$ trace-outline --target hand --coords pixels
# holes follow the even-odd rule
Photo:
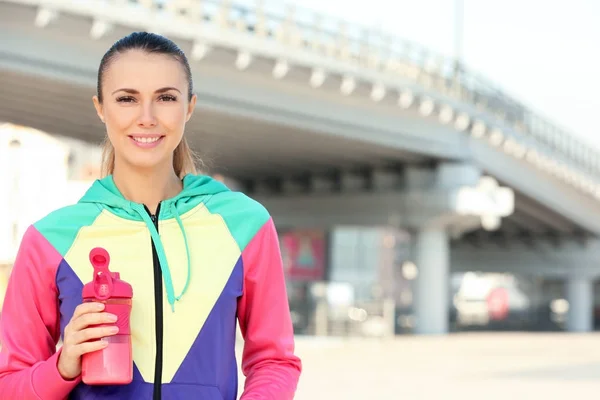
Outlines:
[[[116,322],[117,318],[115,315],[103,312],[105,306],[101,303],[91,302],[87,302],[79,305],[75,310],[72,318],[64,330],[63,347],[58,362],[58,371],[65,380],[70,380],[74,379],[81,374],[81,355],[103,349],[108,345],[108,342],[98,339],[116,334],[119,329],[115,326],[87,328],[92,325],[112,323]]]

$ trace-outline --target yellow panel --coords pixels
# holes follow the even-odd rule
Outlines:
[[[180,217],[184,223],[191,254],[191,282],[181,301],[175,303],[175,313],[170,310],[163,284],[164,316],[163,383],[170,382],[186,356],[226,284],[241,253],[222,218],[218,215],[211,215],[202,204]],[[131,324],[134,360],[145,382],[153,382],[156,343],[155,338],[153,269],[150,236],[145,224],[122,219],[104,211],[92,226],[82,229],[65,259],[84,283],[91,279],[91,267],[87,258],[92,247],[101,246],[107,249],[111,256],[111,270],[120,272],[122,278],[132,284],[134,292]],[[186,253],[182,233],[175,219],[160,222],[159,231],[168,261],[176,295],[180,294],[185,284],[187,273]]]
[[[132,285],[134,294],[131,318],[131,328],[133,348],[133,358],[145,382],[153,382],[156,350],[154,304],[153,264],[150,235],[144,223],[125,220],[104,211],[96,220],[93,225],[82,229],[65,258],[80,279],[84,284],[90,281],[93,274],[93,270],[89,261],[89,251],[95,247],[103,247],[109,252],[111,259],[110,269],[115,272],[119,272],[122,278]]]
[[[170,382],[190,349],[227,282],[241,253],[222,218],[218,215],[211,215],[203,205],[199,206],[182,216],[191,253],[191,279],[189,287],[181,300],[175,303],[175,311],[173,314],[164,294],[164,329],[163,382]],[[176,295],[180,294],[184,286],[187,274],[187,264],[185,248],[182,234],[176,220],[172,219],[160,223],[159,230],[169,263]]]

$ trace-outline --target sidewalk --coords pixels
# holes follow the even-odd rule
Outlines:
[[[474,334],[458,334],[442,337],[401,337],[385,341],[369,339],[341,339],[298,337],[297,352],[303,360],[304,370],[296,397],[297,400],[342,399],[346,400],[379,399],[439,400],[443,399],[472,400],[515,400],[594,399],[600,397],[600,334],[595,334],[478,333]]]

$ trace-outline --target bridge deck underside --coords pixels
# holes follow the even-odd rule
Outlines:
[[[528,197],[518,191],[515,195],[515,210],[513,214],[502,220],[501,227],[495,231],[487,231],[480,229],[473,231],[454,241],[454,246],[465,246],[477,248],[488,246],[506,246],[517,243],[521,245],[533,245],[537,242],[548,242],[554,245],[558,245],[565,240],[573,240],[582,241],[595,235],[559,213]]]
[[[276,176],[303,173],[317,173],[340,169],[344,170],[359,167],[375,167],[402,164],[429,163],[428,157],[374,144],[364,141],[342,140],[326,133],[302,130],[288,126],[284,127],[264,121],[220,113],[210,110],[198,108],[186,128],[192,147],[197,151],[209,170],[226,174],[238,178],[253,178],[257,175],[269,175]],[[31,126],[51,133],[99,143],[104,135],[104,127],[95,113],[91,99],[96,92],[92,89],[3,70],[0,76],[0,120]]]

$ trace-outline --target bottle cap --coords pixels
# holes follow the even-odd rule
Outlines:
[[[82,294],[83,298],[95,298],[99,300],[106,300],[109,298],[130,298],[134,295],[130,284],[120,279],[120,274],[117,272],[110,272],[109,268],[110,260],[110,254],[103,248],[98,247],[91,250],[89,255],[89,259],[94,269],[93,280],[84,286]]]

